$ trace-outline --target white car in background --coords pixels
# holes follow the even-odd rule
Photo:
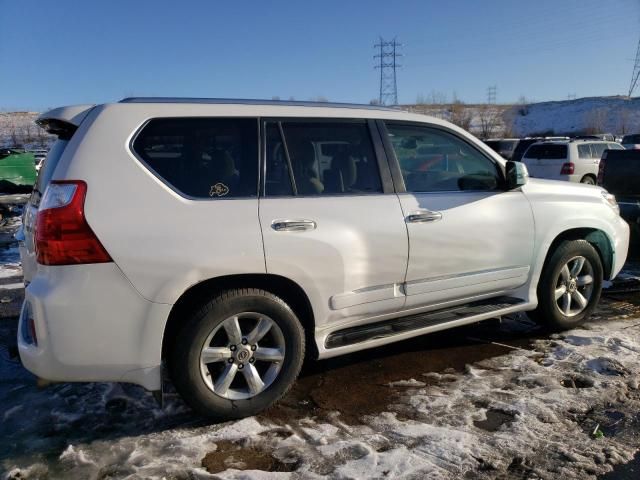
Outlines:
[[[604,151],[608,149],[625,149],[619,143],[594,140],[563,140],[561,141],[545,141],[532,144],[525,153],[521,161],[525,164],[531,177],[582,183],[592,185],[596,185],[600,160]]]
[[[625,262],[630,232],[613,197],[600,188],[529,179],[522,162],[507,162],[476,138],[446,121],[387,108],[320,103],[193,99],[135,98],[112,104],[60,108],[41,115],[38,124],[59,136],[40,174],[25,215],[21,252],[27,286],[18,329],[18,346],[23,365],[39,377],[54,381],[111,381],[136,383],[156,393],[162,390],[163,364],[181,396],[198,412],[222,420],[257,414],[281,398],[296,380],[307,350],[315,358],[328,358],[524,310],[553,330],[577,327],[588,318],[598,304],[603,280],[615,278]]]

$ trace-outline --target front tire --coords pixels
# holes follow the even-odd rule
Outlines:
[[[603,273],[602,263],[599,254],[591,244],[584,240],[563,241],[549,259],[543,268],[538,287],[538,306],[530,316],[554,332],[574,328],[584,323],[593,312],[598,303],[602,289]]]
[[[300,323],[291,308],[280,298],[266,291],[255,289],[237,289],[224,292],[215,297],[189,318],[185,326],[178,334],[169,358],[169,369],[172,380],[177,390],[188,405],[202,415],[216,420],[223,421],[254,415],[274,404],[290,389],[299,373],[304,357],[304,334]]]

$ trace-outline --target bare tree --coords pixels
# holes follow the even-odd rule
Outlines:
[[[524,95],[521,95],[518,100],[518,112],[521,116],[525,116],[529,114],[529,102]]]
[[[592,110],[585,115],[585,134],[591,134],[602,133],[606,130],[608,117],[608,114],[606,110],[602,108]]]
[[[480,136],[483,140],[491,137],[498,126],[499,115],[498,111],[495,107],[488,104],[485,104],[479,107],[478,117],[480,122]]]
[[[449,120],[456,125],[466,130],[470,129],[472,121],[472,116],[471,112],[463,102],[457,98],[457,97],[454,93],[454,100],[450,107],[449,112]]]
[[[618,117],[617,126],[616,124],[617,133],[624,135],[628,133],[633,130],[633,126],[631,123],[631,111],[627,108],[621,108],[617,117]]]

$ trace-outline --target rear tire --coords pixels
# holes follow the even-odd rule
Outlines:
[[[596,185],[596,179],[594,176],[590,175],[586,175],[581,179],[580,183],[590,185]]]
[[[537,289],[538,297],[538,308],[530,313],[530,317],[542,325],[553,331],[560,331],[574,328],[585,322],[597,306],[601,293],[603,277],[603,270],[600,256],[593,246],[584,240],[563,241],[548,260],[543,268]]]
[[[255,289],[237,289],[224,292],[216,296],[189,318],[177,337],[169,357],[169,371],[175,387],[187,404],[201,415],[220,421],[230,420],[254,415],[274,404],[291,388],[301,369],[305,349],[303,329],[292,309],[280,298],[266,291]]]

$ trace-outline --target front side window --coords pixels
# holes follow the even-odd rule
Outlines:
[[[266,124],[266,168],[265,191],[267,196],[296,194],[301,196],[326,195],[355,195],[383,192],[379,170],[367,124],[363,122],[319,121],[273,121]]]
[[[399,163],[407,192],[434,192],[445,191],[494,190],[498,189],[502,178],[497,166],[491,159],[465,141],[450,133],[434,128],[391,124],[387,123],[389,138]]]
[[[145,164],[159,177],[175,189],[187,196],[197,198],[240,198],[257,196],[258,154],[258,120],[243,118],[164,118],[152,120],[144,126],[133,142],[132,149]]]

